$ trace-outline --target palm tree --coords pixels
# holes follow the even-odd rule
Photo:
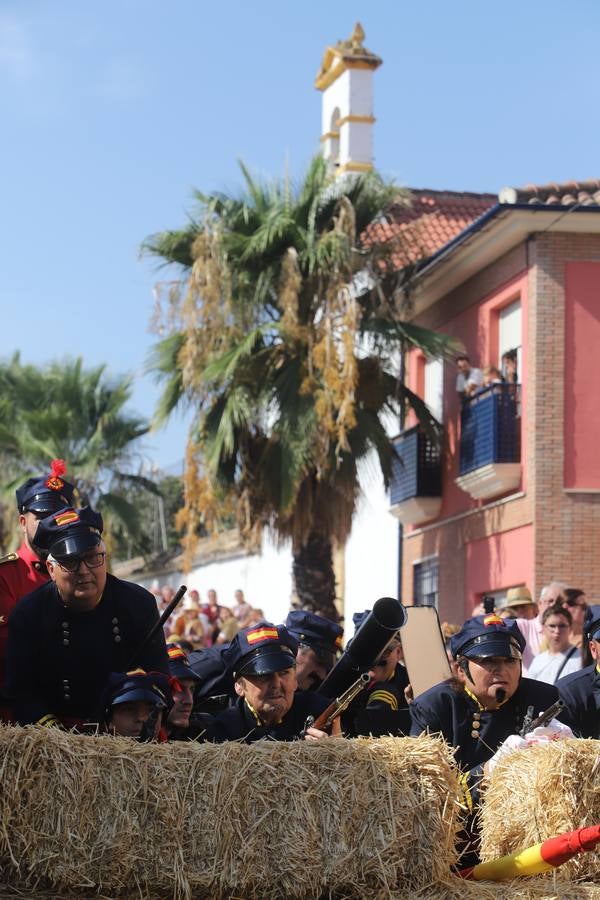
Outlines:
[[[406,347],[418,347],[437,357],[454,349],[450,339],[402,321],[402,278],[392,259],[399,248],[376,227],[394,203],[403,202],[397,189],[372,172],[333,180],[323,158],[314,159],[303,182],[294,190],[287,179],[262,185],[241,165],[246,191],[240,196],[195,194],[200,211],[183,230],[159,233],[145,240],[143,251],[180,268],[181,279],[169,282],[154,321],[161,337],[148,364],[165,386],[155,417],[161,424],[181,404],[195,410],[186,463],[186,498],[182,519],[187,529],[187,551],[191,554],[199,519],[213,527],[222,509],[235,510],[242,535],[252,540],[267,526],[283,541],[291,540],[295,588],[301,605],[334,615],[335,586],[331,548],[347,541],[360,489],[357,465],[374,451],[387,484],[394,452],[385,425],[408,404],[429,427],[433,424],[425,405],[399,379],[399,361]]]
[[[140,438],[150,429],[146,421],[125,412],[124,408],[131,395],[131,378],[108,380],[104,365],[85,370],[81,358],[44,367],[23,364],[17,353],[12,359],[0,366],[0,457],[5,475],[5,491],[11,491],[28,476],[46,471],[52,458],[65,459],[68,466],[67,478],[76,486],[79,505],[91,504],[103,513],[113,537],[126,534],[134,543],[139,535],[139,516],[127,496],[128,485],[135,484],[156,492],[153,482],[134,473],[136,448]]]

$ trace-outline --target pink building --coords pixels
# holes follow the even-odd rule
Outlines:
[[[494,384],[460,405],[454,362],[427,359],[412,352],[407,363],[407,384],[424,398],[441,425],[441,449],[409,421],[396,443],[400,459],[391,493],[391,509],[403,525],[401,591],[405,602],[437,603],[441,620],[462,621],[485,594],[500,596],[511,586],[527,584],[536,595],[542,585],[557,577],[585,590],[589,597],[600,597],[600,364],[600,181],[502,190],[499,196],[414,190],[412,210],[399,211],[393,229],[405,233],[409,257],[420,260],[410,283],[413,322],[459,337],[474,366],[502,368],[502,356],[509,350],[517,361],[518,384]]]

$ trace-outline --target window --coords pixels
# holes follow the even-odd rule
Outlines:
[[[517,300],[500,310],[498,318],[498,354],[499,364],[503,369],[503,376],[508,376],[504,366],[502,358],[505,353],[511,352],[516,354],[517,364],[517,380],[521,382],[522,362],[522,336],[521,313],[521,302]]]
[[[438,602],[438,557],[432,557],[413,564],[413,601],[415,606],[431,606],[437,608]]]
[[[425,360],[424,377],[424,399],[428,408],[431,413],[439,423],[443,423],[443,360],[433,358]]]

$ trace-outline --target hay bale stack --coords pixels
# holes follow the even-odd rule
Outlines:
[[[487,786],[481,814],[481,852],[483,860],[489,860],[524,848],[564,832],[600,822],[600,741],[579,739],[557,742],[514,753],[498,764]],[[560,868],[562,878],[598,880],[600,876],[600,853],[596,851],[581,854]]]
[[[0,731],[0,879],[6,884],[86,897],[97,891],[109,896],[228,897],[316,897],[330,893],[351,897],[416,893],[434,882],[446,880],[454,855],[458,794],[456,773],[444,743],[432,738],[310,742],[208,745],[141,745],[127,739],[70,735],[53,729],[2,727]]]

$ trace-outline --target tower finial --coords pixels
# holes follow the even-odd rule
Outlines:
[[[356,22],[355,26],[350,39],[353,49],[361,49],[363,42],[365,38],[365,33],[363,28],[360,22]]]

